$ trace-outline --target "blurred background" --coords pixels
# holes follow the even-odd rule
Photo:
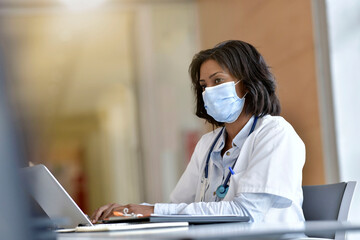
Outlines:
[[[20,120],[27,147],[28,160],[35,164],[43,163],[47,166],[84,211],[89,214],[101,205],[113,202],[124,203],[165,202],[187,164],[200,135],[212,129],[194,115],[195,106],[188,73],[188,67],[194,54],[225,40],[238,39],[251,43],[261,52],[278,81],[278,93],[282,106],[282,116],[291,123],[306,144],[307,158],[303,173],[303,185],[309,185],[354,180],[360,182],[360,149],[356,144],[359,133],[360,75],[358,70],[360,59],[360,1],[353,0],[176,0],[0,0],[0,47],[4,56],[4,66],[11,96]],[[350,218],[360,220],[359,194],[357,190]]]

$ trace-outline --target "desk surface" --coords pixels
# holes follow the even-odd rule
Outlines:
[[[175,228],[153,229],[130,231],[90,232],[92,233],[62,233],[57,235],[57,240],[82,239],[82,240],[89,239],[161,239],[221,239],[279,239],[292,237],[293,238],[301,237],[303,233],[325,232],[346,231],[360,231],[360,223],[354,224],[356,223],[329,221],[319,221],[317,222],[310,222],[294,224],[265,224],[237,223],[217,224],[197,225],[186,227]]]

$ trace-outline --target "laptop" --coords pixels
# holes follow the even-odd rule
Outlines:
[[[54,223],[58,233],[73,232],[78,232],[117,231],[129,231],[154,228],[176,228],[178,230],[189,225],[188,222],[160,222],[136,224],[128,223],[115,223],[99,224],[93,225],[87,216],[82,211],[71,197],[51,173],[43,164],[33,166],[20,169],[20,174],[28,184],[27,189],[36,202]]]
[[[20,170],[23,177],[28,184],[28,190],[30,194],[42,209],[54,223],[57,228],[72,229],[76,229],[76,231],[88,231],[121,230],[124,228],[130,229],[151,227],[181,227],[186,226],[189,224],[202,224],[228,222],[248,222],[250,217],[244,216],[235,216],[209,215],[205,216],[193,215],[157,215],[153,214],[147,217],[133,217],[118,218],[114,217],[102,222],[106,224],[104,224],[94,226],[86,215],[82,211],[75,202],[47,168],[43,164],[33,166],[24,168]],[[147,222],[148,224],[143,224],[140,226],[125,226],[118,225],[115,223],[139,223],[142,222]],[[77,226],[89,226],[87,227],[79,227]]]
[[[94,226],[89,219],[78,206],[75,202],[47,168],[43,164],[37,165],[20,169],[20,174],[28,185],[27,189],[29,193],[48,216],[54,223],[57,228],[74,228],[80,225]]]

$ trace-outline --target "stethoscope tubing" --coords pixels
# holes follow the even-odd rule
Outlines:
[[[204,171],[205,171],[205,175],[204,173],[206,180],[208,177],[208,172],[210,157],[213,150],[218,140],[222,134],[224,130],[225,127],[224,126],[217,136],[214,141],[208,153],[208,154]],[[227,185],[229,181],[232,174],[230,170],[223,184],[218,187],[222,186],[225,188],[227,188]],[[254,121],[252,125],[251,129],[248,135],[249,136],[254,130],[257,123],[258,117],[259,116],[255,116]],[[237,159],[236,159],[232,167],[233,170],[237,161]]]

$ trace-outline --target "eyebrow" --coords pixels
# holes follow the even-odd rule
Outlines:
[[[216,72],[210,75],[209,78],[211,78],[215,76],[215,75],[219,73],[224,73],[219,71],[217,72]],[[204,79],[200,79],[199,82],[204,81],[206,81]]]

